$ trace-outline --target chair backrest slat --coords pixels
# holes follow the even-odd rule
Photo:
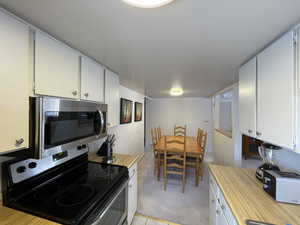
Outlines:
[[[175,125],[174,128],[174,136],[186,136],[186,125],[184,126],[179,126]]]

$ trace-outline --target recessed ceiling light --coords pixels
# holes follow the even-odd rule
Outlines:
[[[179,96],[183,94],[183,92],[182,88],[173,88],[170,90],[170,94],[173,96]]]
[[[122,0],[125,2],[130,5],[135,6],[133,7],[146,8],[155,8],[163,6],[168,4],[175,0]]]

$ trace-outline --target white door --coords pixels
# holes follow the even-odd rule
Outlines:
[[[217,211],[216,213],[217,208],[216,206],[217,203],[214,191],[213,191],[212,187],[210,187],[209,194],[209,225],[216,225]]]
[[[111,71],[106,69],[105,74],[105,102],[108,106],[108,110],[107,123],[108,127],[112,127],[118,125],[119,123],[120,114],[119,110],[120,106],[119,87],[119,76]]]
[[[249,136],[256,137],[256,57],[255,57],[239,68],[239,124],[241,133]]]
[[[128,219],[127,217],[128,225],[130,225],[131,224],[134,217],[135,213],[137,209],[137,199],[138,201],[137,192],[137,173],[136,173],[130,178],[128,186]]]
[[[104,68],[99,64],[93,60],[87,57],[83,56],[81,58],[81,99],[86,100],[88,100],[100,102],[104,102]]]
[[[23,148],[28,148],[29,116],[29,37],[29,28],[24,24],[7,15],[0,11],[0,69],[0,75],[1,79],[0,88],[0,94],[1,98],[0,109],[1,113],[0,120],[0,127],[3,129],[0,136],[0,150],[1,152]]]
[[[70,98],[79,98],[79,53],[58,41],[53,39],[49,36],[40,32],[36,32],[35,39],[35,94],[54,96]]]
[[[295,104],[295,86],[294,59],[294,49],[293,32],[289,32],[279,39],[258,55],[257,61],[258,65],[257,78],[257,137],[264,141],[288,148],[293,149],[294,127],[295,120],[294,116]]]

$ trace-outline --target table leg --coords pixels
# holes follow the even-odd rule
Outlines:
[[[158,159],[157,166],[157,180],[160,181],[160,174],[161,170],[160,172],[161,168],[161,162],[160,155],[161,155],[158,151],[157,161]]]
[[[196,159],[196,186],[199,186],[199,177],[200,173],[199,175],[200,164],[200,160],[198,156]]]

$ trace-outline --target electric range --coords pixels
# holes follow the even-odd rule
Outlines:
[[[28,159],[20,161],[11,161],[4,163],[2,169],[3,175],[2,179],[3,197],[3,204],[8,207],[19,210],[63,224],[70,225],[85,225],[89,224],[114,225],[118,225],[126,223],[127,211],[127,195],[128,169],[125,167],[98,163],[88,161],[88,155],[84,154],[68,161],[57,166],[50,168],[43,167],[42,162],[34,159]],[[42,168],[46,168],[45,171],[34,172]]]

